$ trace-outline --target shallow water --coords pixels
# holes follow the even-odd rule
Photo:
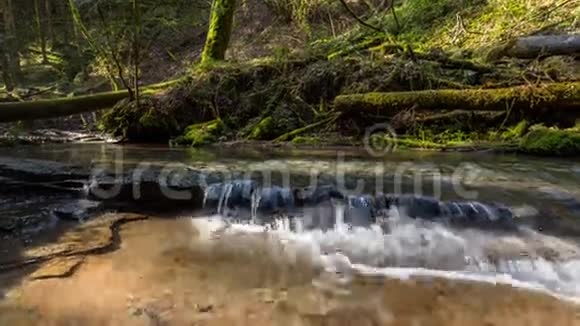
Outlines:
[[[131,234],[132,254],[155,247],[158,241],[166,242],[161,247],[181,248],[185,237],[195,238],[195,247],[212,249],[204,252],[217,257],[231,259],[237,264],[262,264],[268,259],[269,277],[295,279],[289,282],[306,282],[315,288],[327,288],[328,284],[320,278],[321,272],[336,276],[331,287],[339,292],[362,275],[400,280],[411,279],[447,279],[450,283],[468,281],[490,286],[499,284],[543,294],[569,302],[580,302],[580,177],[580,160],[543,159],[509,155],[495,155],[483,153],[459,153],[395,152],[379,159],[351,149],[299,151],[243,147],[231,147],[212,150],[178,149],[144,146],[121,146],[106,144],[78,144],[0,149],[0,156],[53,160],[88,167],[104,167],[112,171],[128,169],[136,166],[177,164],[214,173],[231,174],[238,176],[272,173],[271,184],[301,187],[312,184],[311,174],[317,174],[316,184],[341,184],[348,194],[401,192],[435,196],[442,200],[471,200],[500,203],[510,207],[518,216],[541,215],[542,223],[522,223],[516,232],[452,227],[446,224],[407,218],[404,212],[390,211],[385,224],[362,228],[352,227],[339,222],[329,230],[306,230],[291,224],[295,222],[280,215],[268,226],[228,221],[199,211],[187,212],[176,230],[172,220],[149,222],[151,227],[138,227],[141,233]],[[2,198],[2,213],[7,214],[29,214],[31,208],[45,208],[38,216],[43,219],[49,206],[68,199],[57,196],[35,200],[23,210],[24,197]],[[163,273],[168,268],[182,268],[182,261],[166,262],[166,266],[146,266],[157,273]],[[177,232],[189,224],[194,232]],[[304,269],[290,278],[288,270]],[[239,284],[250,280],[232,280],[231,284]],[[148,232],[159,232],[157,237],[148,237]],[[56,289],[67,289],[61,283]],[[147,264],[145,257],[138,264]],[[227,277],[236,278],[235,272]],[[49,228],[52,222],[42,226]]]

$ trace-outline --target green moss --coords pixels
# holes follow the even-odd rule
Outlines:
[[[197,147],[205,145],[216,142],[221,134],[225,131],[225,125],[223,121],[219,118],[214,120],[202,123],[195,124],[187,127],[182,137],[175,141],[180,144],[185,144]]]
[[[153,97],[142,97],[139,102],[139,106],[135,101],[124,100],[120,102],[112,109],[104,113],[99,122],[99,129],[115,136],[130,140],[139,142],[144,141],[163,141],[179,133],[180,127],[175,116],[166,110],[160,107],[158,99]]]
[[[322,140],[320,137],[316,136],[297,136],[292,140],[292,144],[297,145],[303,145],[314,146],[322,144]]]
[[[352,111],[363,111],[386,114],[395,114],[408,109],[425,110],[456,109],[468,111],[503,110],[510,106],[514,109],[532,109],[536,106],[554,105],[563,102],[573,102],[580,99],[580,82],[571,82],[567,83],[553,83],[535,87],[523,86],[497,89],[427,90],[408,92],[369,93],[338,96],[334,102],[335,108],[341,112]]]
[[[202,55],[202,63],[207,63],[216,60],[223,60],[230,41],[231,34],[236,6],[237,0],[214,0],[212,4],[210,23],[205,45]]]
[[[397,147],[405,149],[406,148],[410,148],[431,149],[438,150],[446,148],[445,147],[445,145],[436,143],[431,141],[413,138],[404,138],[402,139],[398,139],[397,142]]]
[[[541,126],[537,126],[532,128],[530,132],[521,139],[519,146],[521,152],[539,155],[575,156],[580,154],[580,131],[573,129],[561,129],[549,128]]]
[[[501,139],[505,141],[510,141],[518,139],[525,135],[525,134],[528,129],[528,123],[526,120],[522,120],[521,122],[514,126],[510,128],[509,128],[501,134]]]
[[[274,138],[276,134],[274,121],[270,115],[257,123],[252,129],[249,135],[248,134],[248,139],[255,140],[268,140]]]

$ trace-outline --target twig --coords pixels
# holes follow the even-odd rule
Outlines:
[[[395,4],[395,0],[391,0],[390,3],[390,9],[394,19],[396,25],[397,31],[396,29],[396,34],[398,34],[401,29],[400,23],[398,17],[396,13]]]
[[[318,122],[309,125],[301,128],[296,129],[283,135],[279,137],[274,140],[275,142],[286,141],[291,138],[305,132],[315,128],[322,125],[333,122],[334,121],[340,117],[340,113],[333,116]]]
[[[339,0],[343,6],[352,17],[356,20],[362,25],[366,27],[374,30],[380,32],[384,32],[383,30],[366,22],[357,15],[348,5],[345,0]]]

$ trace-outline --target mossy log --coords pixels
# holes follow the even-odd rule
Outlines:
[[[32,120],[59,117],[110,108],[123,99],[129,97],[129,91],[125,90],[124,91],[110,92],[67,98],[50,99],[22,102],[8,102],[0,103],[0,122],[9,122],[23,120]],[[143,89],[143,93],[150,94],[177,84],[180,80],[176,80],[168,82],[162,83],[149,86]]]
[[[571,82],[569,83],[553,83],[534,86],[520,86],[508,88],[490,89],[476,89],[454,90],[449,89],[383,93],[372,93],[345,95],[338,96],[334,102],[334,106],[337,111],[347,113],[362,113],[386,115],[394,115],[404,110],[412,109],[430,111],[443,110],[484,111],[502,111],[510,109],[522,110],[527,112],[536,108],[548,108],[558,110],[577,110],[580,114],[580,82]]]

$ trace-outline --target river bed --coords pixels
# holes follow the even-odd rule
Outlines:
[[[318,182],[327,182],[339,170],[344,171],[345,185],[353,193],[359,179],[368,183],[359,188],[364,193],[380,184],[385,192],[397,191],[397,177],[412,190],[438,196],[442,200],[456,200],[464,196],[457,190],[475,191],[477,201],[503,203],[523,217],[534,214],[543,216],[519,225],[518,231],[459,228],[442,223],[408,218],[403,212],[391,211],[385,224],[361,228],[339,223],[328,229],[297,229],[282,215],[267,226],[231,220],[203,210],[145,214],[146,220],[135,218],[117,228],[99,224],[80,226],[58,222],[46,224],[42,229],[28,231],[26,243],[7,238],[1,249],[19,248],[20,252],[45,250],[60,243],[68,248],[79,248],[116,236],[116,243],[105,250],[59,258],[1,273],[0,324],[37,325],[224,325],[228,324],[293,325],[543,325],[549,322],[564,325],[580,324],[578,303],[580,299],[580,206],[580,162],[571,160],[548,160],[507,155],[400,152],[378,160],[350,148],[337,157],[337,149],[291,152],[284,148],[229,148],[209,151],[142,146],[125,147],[108,144],[68,145],[0,149],[0,154],[23,159],[42,159],[110,169],[135,167],[145,163],[152,165],[180,164],[213,171],[289,171],[292,185],[306,186],[313,168],[325,175]],[[19,214],[14,204],[22,202],[22,197],[3,195],[3,214]],[[123,213],[106,212],[94,217],[93,221],[119,218]],[[426,182],[418,187],[411,181],[418,172]],[[48,198],[38,202],[40,208],[63,198]],[[442,182],[440,194],[433,186],[434,176]],[[377,182],[376,173],[384,177],[385,183]],[[454,184],[456,175],[460,179],[459,188]],[[468,172],[455,173],[460,166]]]

